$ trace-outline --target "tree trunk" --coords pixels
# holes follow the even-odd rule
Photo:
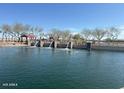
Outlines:
[[[4,33],[3,31],[2,37],[2,41],[4,41]]]

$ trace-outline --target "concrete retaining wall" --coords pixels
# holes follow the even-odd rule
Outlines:
[[[100,50],[113,51],[124,51],[124,47],[112,46],[92,46],[92,50]]]
[[[86,46],[84,45],[73,45],[73,49],[86,49]],[[57,48],[66,48],[67,44],[57,44]],[[49,47],[50,43],[44,43],[43,47]]]
[[[92,46],[92,49],[90,50],[101,50],[106,51],[104,50],[109,51],[123,51],[124,53],[124,47],[112,46]],[[73,45],[73,49],[85,49],[86,51],[86,45]],[[57,48],[66,48],[67,44],[57,44]],[[44,43],[43,47],[49,47],[49,44],[51,43]]]

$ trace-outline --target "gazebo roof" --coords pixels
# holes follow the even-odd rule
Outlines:
[[[29,35],[24,34],[20,36],[22,37],[33,38],[37,37],[36,36],[32,34],[27,34]]]

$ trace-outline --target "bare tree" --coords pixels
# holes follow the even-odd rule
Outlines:
[[[25,33],[29,34],[31,31],[31,25],[26,24],[26,25],[23,26],[24,33]]]
[[[62,33],[59,29],[53,28],[55,29],[53,29],[48,33],[49,37],[50,38],[54,38],[52,39],[57,40],[61,37]]]
[[[13,31],[15,32],[15,36],[19,39],[17,40],[20,41],[20,36],[23,32],[25,30],[25,26],[24,25],[20,23],[17,23],[13,25]]]
[[[13,25],[12,26],[13,30],[12,28],[13,32],[12,33],[13,37],[18,38],[18,41],[22,40],[21,39],[21,37],[19,36],[23,35],[27,35],[31,33],[31,25],[28,24],[16,23]]]
[[[55,28],[51,30],[48,34],[49,38],[51,38],[55,40],[59,40],[61,42],[66,42],[70,41],[72,36],[70,31],[68,30],[63,30],[55,29]]]
[[[43,28],[39,27],[37,27],[36,33],[37,33],[36,37],[37,35],[40,39],[43,35]]]
[[[2,39],[6,38],[6,41],[8,37],[13,37],[11,39],[15,38],[14,37],[18,39],[19,42],[21,39],[21,37],[19,37],[23,34],[32,34],[38,37],[39,36],[40,37],[42,33],[43,29],[40,27],[31,27],[31,25],[25,24],[27,25],[20,23],[14,23],[16,24],[12,25],[5,24],[1,26],[2,32]]]
[[[83,43],[83,39],[82,39],[80,34],[75,34],[73,37],[74,42],[77,46],[78,45]]]
[[[92,33],[93,37],[97,40],[98,40],[99,43],[106,35],[106,30],[102,29],[100,29],[96,28]]]
[[[112,27],[108,29],[107,32],[107,38],[109,38],[111,40],[117,40],[118,37],[120,33],[121,33],[119,29],[114,27]]]
[[[32,27],[30,28],[30,32],[28,33],[35,35],[37,37],[41,38],[41,37],[43,33],[43,28],[36,26],[38,27]]]
[[[89,29],[83,29],[80,34],[81,34],[82,38],[84,38],[86,41],[91,39],[92,35],[92,31]]]
[[[62,36],[61,37],[63,41],[70,41],[72,37],[71,32],[70,30],[65,30],[63,31],[62,32]]]
[[[3,32],[2,36],[2,40],[3,40],[5,36],[6,41],[7,41],[9,34],[10,31],[11,33],[11,26],[7,24],[3,24],[2,27]]]

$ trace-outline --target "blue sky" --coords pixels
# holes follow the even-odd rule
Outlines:
[[[0,4],[0,25],[5,23],[12,24],[16,22],[19,22],[32,25],[35,26],[39,26],[43,27],[46,31],[49,29],[53,28],[68,29],[68,28],[77,31],[75,30],[79,31],[80,29],[87,28],[103,27],[118,26],[124,26],[124,4]]]

